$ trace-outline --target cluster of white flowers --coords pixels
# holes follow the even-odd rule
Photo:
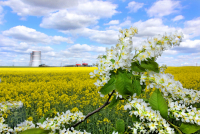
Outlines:
[[[172,98],[174,100],[180,99],[183,100],[186,105],[192,104],[200,102],[199,98],[200,92],[200,91],[189,89],[191,90],[182,87],[182,84],[178,81],[174,81],[174,77],[170,74],[162,74],[154,73],[151,71],[152,72],[148,72],[149,77],[147,78],[147,75],[142,74],[141,77],[140,83],[144,82],[148,79],[152,82],[147,86],[147,89],[154,88],[152,87],[158,86],[155,88],[160,88],[163,93],[164,93],[164,97],[165,99],[169,99]]]
[[[162,118],[158,110],[155,111],[150,108],[152,107],[148,107],[150,104],[143,101],[143,99],[139,99],[135,98],[133,100],[129,99],[130,103],[127,103],[124,107],[125,110],[129,109],[131,110],[132,108],[137,110],[133,111],[131,111],[129,112],[132,117],[132,114],[136,115],[136,117],[139,116],[141,121],[148,121],[150,122],[145,124],[136,122],[135,124],[132,124],[136,127],[130,129],[134,130],[135,134],[137,134],[137,130],[138,128],[139,132],[148,133],[146,129],[146,128],[150,128],[151,133],[152,132],[154,131],[158,132],[159,130],[159,133],[164,134],[168,132],[169,133],[174,133],[174,129],[169,127],[169,125],[166,121],[166,120]],[[136,96],[136,92],[133,96],[134,97]],[[162,129],[165,128],[167,129]]]
[[[156,126],[160,126],[161,124],[166,128],[168,133],[174,129],[170,130],[168,123],[166,126],[166,121],[161,117],[159,112],[157,112],[157,113],[148,107],[147,106],[151,104],[143,102],[142,101],[144,100],[134,98],[133,100],[129,99],[130,103],[127,103],[124,107],[124,108],[126,111],[128,107],[130,110],[132,106],[135,110],[136,109],[140,111],[130,111],[131,116],[133,114],[137,116],[139,115],[141,121],[143,120],[144,122],[144,118],[150,121],[152,123],[153,120],[155,125],[149,125],[152,131]],[[181,120],[183,122],[190,123],[194,124],[195,123],[198,125],[200,125],[200,110],[196,110],[196,107],[192,108],[192,106],[189,107],[192,109],[186,108],[188,107],[184,104],[180,105],[180,103],[184,103],[182,99],[179,104],[178,102],[179,101],[173,102],[171,98],[167,98],[169,102],[168,105],[169,109],[168,114],[170,114],[170,113],[175,117],[177,121]],[[147,130],[139,128],[140,132],[145,132],[146,134],[146,131]],[[161,129],[158,131],[161,133],[167,132]],[[138,132],[135,130],[134,130],[134,132]],[[146,124],[143,125],[147,126]],[[136,129],[135,128],[131,128],[133,129]],[[187,111],[188,113],[185,112]],[[160,128],[162,127],[157,127]],[[141,125],[140,123],[139,125]],[[139,127],[135,127],[137,128]],[[136,94],[135,95],[136,97]],[[151,117],[153,118],[150,118]]]
[[[190,122],[194,124],[194,122],[198,125],[200,125],[200,118],[199,120],[200,114],[200,110],[198,110],[194,107],[193,109],[192,106],[190,104],[199,103],[200,101],[200,91],[194,90],[190,90],[182,87],[182,85],[179,81],[175,81],[173,80],[173,76],[170,74],[157,74],[150,72],[149,71],[149,76],[147,79],[147,75],[142,75],[141,77],[141,81],[139,82],[142,82],[148,79],[152,82],[147,86],[147,90],[156,86],[158,89],[162,89],[161,90],[164,95],[163,97],[167,100],[168,100],[168,104],[170,112],[176,117],[176,120],[180,120],[180,118],[182,122]],[[189,104],[190,106],[191,110],[187,108]],[[178,99],[180,99],[180,101],[175,101]],[[188,113],[185,112],[187,111]]]
[[[53,131],[57,130],[55,129],[60,129],[60,126],[64,127],[64,125],[65,123],[70,124],[73,122],[80,121],[85,119],[85,117],[80,111],[73,114],[74,113],[70,113],[69,109],[68,111],[65,112],[67,113],[61,112],[64,114],[60,115],[59,114],[58,112],[57,115],[58,113],[58,117],[56,117],[53,119],[48,119],[47,117],[46,121],[43,122],[43,124],[39,123],[36,124],[40,126],[39,127],[46,130],[50,130],[51,129]],[[90,134],[88,133],[84,132],[86,133],[84,134]],[[67,132],[69,130],[68,128]]]
[[[5,113],[9,110],[15,108],[19,108],[23,107],[23,104],[20,100],[19,102],[15,101],[11,101],[9,102],[1,102],[0,105],[0,116],[2,116],[2,113]]]
[[[195,123],[200,125],[200,111],[195,108],[190,107],[191,109],[186,108],[186,105],[192,104],[200,102],[199,99],[200,91],[191,90],[183,88],[181,82],[173,80],[173,76],[170,74],[164,74],[164,70],[167,68],[166,65],[160,67],[160,74],[150,71],[140,73],[132,71],[130,67],[131,65],[131,61],[138,61],[141,65],[141,61],[147,58],[155,57],[156,58],[162,54],[162,51],[167,49],[171,47],[171,44],[175,45],[179,45],[182,40],[183,34],[177,32],[173,35],[167,36],[166,33],[163,37],[159,35],[151,39],[146,42],[145,41],[138,47],[134,48],[139,51],[139,54],[135,54],[134,58],[130,53],[132,46],[126,44],[127,40],[130,35],[124,39],[121,39],[126,36],[122,36],[120,39],[120,43],[116,44],[116,48],[112,47],[110,51],[107,48],[107,53],[106,57],[100,56],[99,61],[98,70],[94,70],[94,73],[90,72],[91,78],[95,77],[95,76],[99,78],[95,84],[97,88],[102,86],[110,80],[110,70],[118,69],[120,66],[122,69],[126,69],[130,72],[131,70],[133,75],[141,75],[140,83],[142,86],[143,82],[150,81],[150,84],[147,85],[147,90],[154,87],[162,90],[160,91],[164,94],[164,98],[169,101],[168,102],[169,111],[168,114],[173,114],[177,121],[181,119],[182,122],[186,122]],[[170,128],[168,123],[161,117],[159,111],[157,113],[149,108],[145,102],[141,103],[144,105],[140,105],[141,102],[135,98],[133,105],[129,104],[125,105],[125,111],[128,107],[130,108],[131,106],[140,111],[131,111],[131,114],[139,115],[141,120],[145,118],[150,121],[151,121],[150,126],[152,132],[157,125],[160,133],[169,132],[174,133],[174,129]],[[139,123],[141,132],[146,133],[145,129],[141,129],[142,125]],[[120,33],[131,33],[129,30],[125,30]],[[122,94],[121,96],[117,91],[116,93],[118,97],[122,98]],[[165,130],[160,129],[159,126],[163,125]],[[137,33],[135,31],[132,27],[132,33]],[[114,59],[115,61],[113,64],[110,59]],[[137,130],[134,128],[132,128],[136,134]],[[101,97],[105,97],[100,92]],[[181,101],[176,101],[177,99],[181,99]],[[151,118],[151,115],[155,115],[153,118]],[[152,121],[156,121],[152,124]],[[183,103],[182,105],[179,103]],[[159,122],[157,121],[159,118]],[[145,124],[146,126],[149,124]],[[187,111],[188,113],[184,112]]]
[[[12,128],[8,127],[8,124],[3,124],[4,120],[5,121],[3,117],[0,117],[1,118],[0,127],[0,133],[3,134],[11,134],[12,133],[17,134],[17,132],[25,131],[26,130],[31,128],[35,128],[35,125],[31,122],[33,121],[26,121],[18,125],[20,127],[14,127],[14,131]],[[21,126],[23,123],[23,127]],[[26,123],[26,127],[25,125]]]
[[[3,117],[0,117],[0,133],[5,134],[9,134],[13,133],[16,134],[20,132],[24,131],[28,129],[34,128],[41,128],[45,130],[50,130],[52,131],[48,134],[54,134],[56,130],[59,130],[60,134],[90,134],[92,133],[87,133],[84,129],[84,132],[81,132],[76,130],[72,127],[73,132],[70,131],[68,127],[67,131],[64,125],[65,124],[72,124],[70,123],[80,121],[85,119],[85,117],[80,111],[73,113],[75,114],[71,113],[70,112],[69,110],[65,112],[67,113],[62,112],[62,116],[61,114],[60,116],[58,112],[57,115],[59,116],[57,116],[53,118],[48,119],[48,118],[42,123],[37,123],[37,127],[33,123],[32,121],[28,121],[26,120],[20,124],[17,125],[17,127],[14,127],[14,131],[12,128],[8,127],[8,124],[3,124],[4,120],[5,121]],[[62,131],[61,129],[61,125],[64,129]]]
[[[137,33],[137,29],[132,27],[128,30],[129,29],[120,30],[120,32],[123,35],[119,35],[119,42],[120,43],[116,44],[116,48],[112,47],[111,48],[111,49],[106,48],[107,55],[106,53],[106,58],[104,58],[101,54],[98,58],[98,70],[94,70],[94,74],[93,72],[88,73],[90,74],[90,78],[96,77],[98,78],[96,83],[93,84],[95,84],[97,88],[102,86],[110,80],[110,70],[119,69],[117,68],[127,69],[130,73],[131,69],[131,62],[135,61],[139,61],[140,65],[142,60],[148,60],[145,58],[153,57],[157,57],[161,55],[163,50],[171,47],[169,46],[172,45],[180,45],[180,41],[176,38],[178,38],[182,41],[182,33],[176,33],[172,35],[168,36],[166,34],[162,37],[161,35],[157,35],[157,36],[147,41],[142,42],[140,46],[134,48],[132,44],[132,36]],[[139,52],[140,53],[134,55],[131,53],[135,48],[137,52],[138,50]],[[138,72],[131,71],[133,75],[137,74]],[[113,64],[111,60],[112,59],[116,61]],[[99,93],[101,97],[105,97],[99,92],[97,93]]]

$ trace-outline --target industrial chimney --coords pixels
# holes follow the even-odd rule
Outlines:
[[[30,57],[31,62],[30,60],[30,65],[33,66],[38,67],[41,63],[41,51],[32,51],[31,58]]]

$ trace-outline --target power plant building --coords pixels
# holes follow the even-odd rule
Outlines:
[[[30,64],[29,65],[34,67],[38,67],[41,63],[41,51],[32,51],[32,53],[30,53]]]

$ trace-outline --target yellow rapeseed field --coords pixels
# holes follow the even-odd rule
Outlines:
[[[52,67],[50,68],[46,67],[41,68],[0,68],[0,77],[2,82],[0,84],[0,102],[5,101],[22,101],[26,108],[27,118],[28,120],[32,120],[35,124],[48,110],[53,110],[55,115],[58,112],[64,112],[71,109],[71,112],[80,111],[85,115],[93,111],[98,108],[105,103],[108,98],[108,96],[101,98],[94,84],[97,80],[97,78],[91,79],[89,73],[94,71],[94,69],[99,69],[96,67]],[[110,109],[106,107],[100,112],[87,120],[86,123],[91,125],[84,126],[87,132],[93,132],[98,130],[101,133],[105,132],[109,132],[109,126],[114,126],[115,118],[120,118],[126,120],[127,125],[132,126],[131,119],[128,112],[124,110],[124,101],[121,101],[116,108]],[[168,67],[165,72],[174,75],[174,79],[177,81],[178,80],[182,83],[183,87],[189,89],[200,90],[200,67]],[[8,117],[5,113],[4,117]]]
[[[34,117],[40,118],[45,113],[50,110],[59,111],[63,111],[69,109],[69,106],[73,104],[78,103],[77,107],[82,108],[86,105],[97,106],[97,103],[100,103],[101,98],[97,97],[97,92],[96,87],[93,83],[98,79],[90,79],[89,74],[91,72],[95,69],[94,68],[88,67],[82,67],[74,68],[72,67],[54,68],[1,68],[0,75],[1,80],[2,80],[0,88],[0,102],[9,100],[14,101],[22,101],[25,105],[27,107],[27,111],[28,115],[32,115],[32,113]]]

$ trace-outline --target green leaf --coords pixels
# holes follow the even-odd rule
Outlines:
[[[31,128],[33,129],[28,129],[20,133],[21,134],[47,134],[52,131],[50,130],[46,130],[39,128]]]
[[[183,134],[182,133],[178,128],[177,126],[168,121],[168,123],[169,123],[177,130],[179,134]]]
[[[140,80],[134,80],[133,85],[133,87],[136,92],[136,93],[138,97],[141,93],[141,89]]]
[[[111,76],[115,77],[116,73],[115,74],[114,70],[110,70],[110,72],[108,72],[112,75]]]
[[[112,62],[113,65],[115,62],[115,60],[113,59],[109,60]]]
[[[200,108],[200,103],[195,103],[191,105],[194,107],[199,108]]]
[[[190,134],[195,132],[199,130],[200,130],[200,126],[199,126],[195,124],[186,123],[182,123],[180,127],[180,129],[183,133]]]
[[[149,103],[149,100],[145,98],[141,98],[147,103]]]
[[[115,77],[111,77],[109,81],[100,89],[100,91],[103,95],[107,95],[109,93],[113,90],[115,89]]]
[[[151,106],[153,110],[159,110],[160,113],[163,118],[167,119],[168,115],[168,107],[166,101],[163,97],[161,91],[160,93],[159,89],[156,89],[151,96],[149,100]]]
[[[43,118],[42,116],[39,120],[39,123],[42,123],[42,125],[45,120],[44,116]]]
[[[138,115],[138,117],[135,116],[137,115],[132,114],[132,121],[135,122],[141,122]]]
[[[115,128],[111,126],[110,131],[110,133],[108,134],[112,134],[115,130],[116,133],[116,129]]]
[[[131,65],[131,69],[132,71],[141,72],[145,72],[146,71],[145,68],[144,68],[140,66],[138,61],[136,62],[132,62]]]
[[[150,57],[152,58],[147,58],[148,60],[155,61],[155,57]]]
[[[119,133],[123,133],[125,130],[125,124],[123,120],[122,119],[118,119],[116,123],[116,129],[118,132]]]
[[[132,96],[134,92],[132,85],[132,80],[128,78],[127,74],[123,73],[119,71],[117,75],[116,76],[116,80],[115,85],[116,91],[120,93],[122,95],[130,95]]]
[[[131,72],[127,72],[127,76],[130,78],[134,76],[133,75]]]
[[[49,114],[50,116],[50,114],[54,112],[51,110],[49,111],[46,113],[45,112],[44,118],[47,118]]]
[[[146,85],[143,81],[143,85],[141,85],[142,89],[142,90],[146,88]]]
[[[106,59],[106,55],[102,55],[104,56],[102,57]]]
[[[47,112],[46,112],[44,116],[44,118],[43,116],[40,120],[39,118],[39,123],[43,123],[48,116],[52,113],[54,112],[51,110]]]
[[[141,61],[141,67],[142,67],[149,70],[149,71],[153,71],[157,73],[159,73],[159,65],[154,61],[152,61],[148,58],[147,60],[149,61]]]
[[[109,105],[107,106],[110,108],[112,108],[118,104],[119,100],[119,98],[116,99],[116,95],[115,94]]]
[[[177,119],[175,117],[170,114],[169,113],[169,118],[167,119],[171,118],[169,119]]]

